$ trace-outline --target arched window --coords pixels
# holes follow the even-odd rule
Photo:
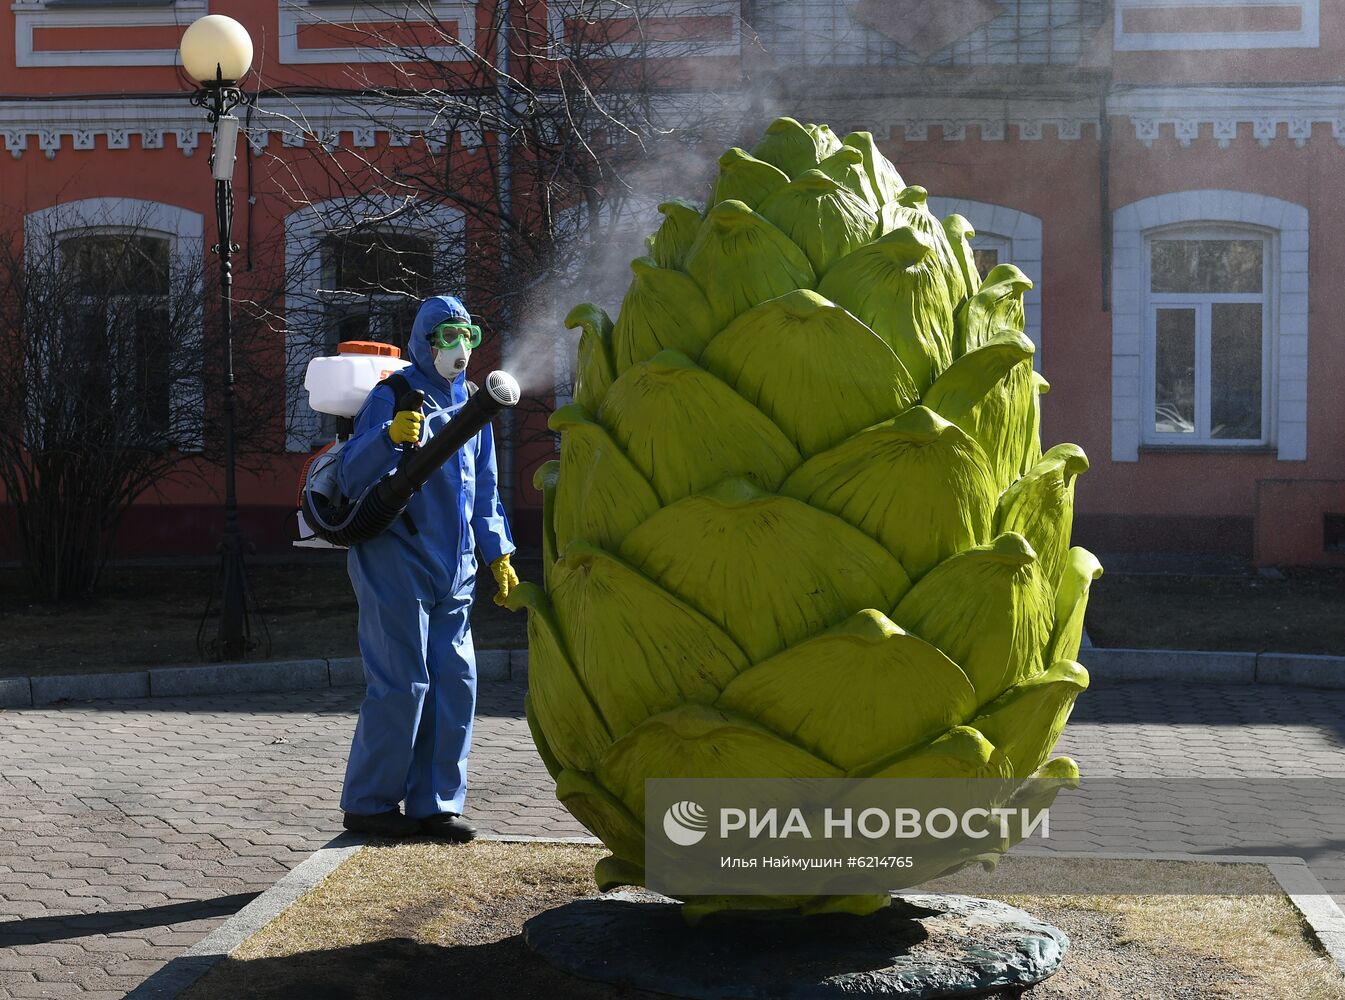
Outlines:
[[[94,397],[93,411],[131,422],[145,445],[198,451],[202,445],[201,271],[203,220],[200,214],[169,205],[129,198],[93,198],[64,203],[30,213],[25,220],[25,263],[31,288],[40,288],[51,309],[59,310],[61,356],[82,357],[87,361],[65,377],[82,379],[77,393]]]
[[[350,232],[329,234],[321,244],[322,285],[315,293],[324,305],[324,350],[332,350],[340,342],[351,340],[373,340],[395,345],[405,354],[409,332],[420,303],[435,292],[434,240],[428,232],[393,229],[361,229]]]
[[[1282,461],[1306,458],[1307,320],[1307,210],[1279,199],[1241,192],[1198,191],[1157,196],[1118,209],[1114,218],[1113,321],[1113,459],[1135,462],[1142,447],[1261,448],[1274,445]]]
[[[962,215],[970,221],[977,234],[971,242],[978,269],[983,276],[998,263],[1014,263],[1033,281],[1034,287],[1025,294],[1025,333],[1037,348],[1033,366],[1039,371],[1043,371],[1043,346],[1041,321],[1042,223],[1040,218],[1008,207],[967,199],[940,197],[929,197],[930,211],[940,218],[953,214]]]
[[[330,439],[332,424],[309,408],[303,383],[308,363],[313,357],[334,353],[337,343],[354,339],[377,340],[403,348],[420,301],[432,294],[461,294],[463,281],[464,225],[462,212],[445,206],[421,205],[394,198],[373,195],[324,201],[290,213],[286,221],[286,303],[287,449],[305,452]]]

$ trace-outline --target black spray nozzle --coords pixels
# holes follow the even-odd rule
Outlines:
[[[405,511],[412,495],[446,462],[499,412],[517,404],[521,395],[518,383],[504,371],[494,371],[488,376],[482,390],[476,392],[449,422],[422,448],[407,447],[396,471],[382,480],[358,500],[339,509],[331,509],[328,499],[305,488],[302,503],[305,516],[317,535],[334,544],[348,546],[372,539],[385,530]],[[420,408],[423,404],[423,393],[412,390],[398,399],[398,410]]]
[[[517,381],[503,371],[490,372],[482,389],[473,394],[453,418],[430,439],[428,443],[402,462],[397,471],[381,484],[397,502],[404,502],[427,481],[430,476],[502,410],[516,405],[521,394]]]

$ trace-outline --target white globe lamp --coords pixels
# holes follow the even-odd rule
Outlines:
[[[219,80],[233,82],[240,80],[250,68],[253,56],[253,43],[248,33],[241,23],[226,15],[212,14],[201,17],[190,25],[182,36],[180,50],[183,67],[192,78],[203,84],[209,84]]]

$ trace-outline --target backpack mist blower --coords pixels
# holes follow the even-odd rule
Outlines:
[[[501,410],[515,406],[522,395],[517,381],[501,369],[489,374],[481,391],[468,382],[469,397],[458,413],[421,448],[406,448],[396,469],[353,500],[342,495],[338,482],[340,452],[353,430],[353,420],[371,390],[382,383],[393,388],[397,411],[420,409],[424,394],[411,388],[399,371],[408,365],[390,345],[367,342],[346,342],[338,345],[338,356],[312,360],[304,380],[312,409],[338,417],[337,440],[311,458],[301,475],[298,517],[300,536],[294,545],[305,547],[345,547],[375,538],[406,512],[412,495]]]

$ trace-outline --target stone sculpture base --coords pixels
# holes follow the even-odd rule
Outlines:
[[[552,965],[577,977],[699,1000],[817,1000],[863,996],[927,1000],[958,997],[1015,997],[1056,971],[1070,942],[1063,932],[1005,904],[962,895],[905,893],[894,896],[892,906],[871,916],[826,915],[807,918],[734,914],[711,916],[693,928],[685,924],[678,903],[645,891],[625,891],[576,900],[529,919],[522,930],[528,946]]]

